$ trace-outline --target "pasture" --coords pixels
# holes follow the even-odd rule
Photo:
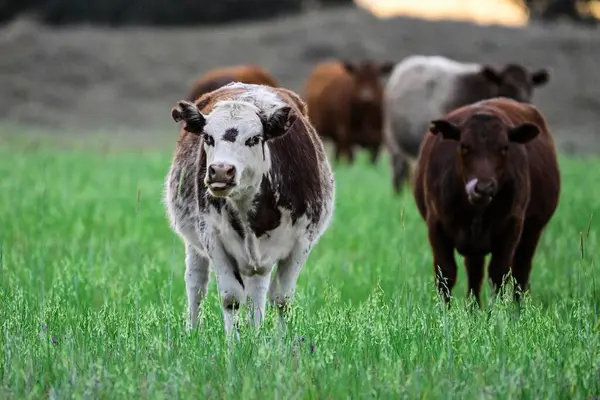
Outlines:
[[[239,343],[226,342],[214,278],[206,302],[202,305],[200,331],[185,331],[184,247],[168,227],[162,203],[162,186],[175,144],[159,149],[115,151],[105,147],[83,148],[5,140],[0,148],[0,398],[283,398],[287,399],[368,398],[482,399],[487,398],[563,398],[584,399],[600,395],[599,267],[595,258],[600,247],[598,229],[600,214],[600,159],[560,156],[563,186],[559,208],[542,238],[531,275],[531,293],[520,312],[508,301],[490,302],[488,284],[483,285],[484,310],[470,311],[465,302],[466,279],[461,260],[453,307],[447,311],[440,306],[434,285],[430,248],[410,191],[394,198],[386,153],[373,168],[363,151],[355,165],[335,165],[337,192],[333,223],[314,250],[300,276],[297,293],[285,334],[278,328],[272,308],[259,332],[242,326]]]

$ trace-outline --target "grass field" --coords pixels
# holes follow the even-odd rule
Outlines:
[[[116,152],[14,147],[0,147],[0,398],[91,398],[114,399],[152,398],[335,399],[347,398],[508,399],[586,399],[600,395],[600,327],[598,321],[600,298],[599,266],[594,257],[600,249],[598,227],[600,215],[600,159],[561,159],[563,188],[559,209],[541,241],[532,274],[532,290],[520,315],[506,302],[489,303],[489,289],[486,283],[484,311],[469,312],[465,306],[466,279],[462,268],[455,291],[455,307],[446,312],[437,302],[426,232],[410,195],[392,197],[386,158],[375,169],[368,166],[364,154],[357,166],[336,168],[337,202],[334,222],[315,249],[303,270],[286,335],[280,333],[273,309],[260,332],[242,328],[240,343],[226,343],[214,279],[203,307],[201,330],[190,333],[185,331],[184,251],[182,243],[169,229],[161,203],[162,185],[172,152]]]

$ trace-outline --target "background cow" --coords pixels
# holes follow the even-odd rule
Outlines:
[[[321,137],[331,139],[335,145],[335,157],[338,162],[343,152],[347,157],[352,164],[354,158],[352,146],[357,145],[368,149],[371,154],[371,162],[376,163],[382,140],[382,102],[383,88],[380,77],[389,73],[394,65],[388,61],[380,64],[370,60],[366,60],[358,63],[352,63],[348,61],[326,61],[319,64],[314,68],[309,76],[305,86],[305,94],[311,121]]]
[[[393,188],[397,194],[400,190],[402,184],[409,175],[410,164],[414,164],[422,139],[428,129],[429,122],[457,108],[480,100],[501,96],[524,102],[531,102],[534,88],[546,84],[549,79],[549,74],[544,68],[530,73],[525,67],[515,64],[508,64],[500,72],[487,65],[472,63],[463,63],[440,56],[429,56],[415,55],[403,59],[394,69],[385,87],[384,98],[384,132],[386,146],[390,155]]]
[[[457,277],[457,267],[454,255],[454,249],[464,256],[468,279],[468,289],[479,303],[480,286],[484,275],[484,257],[491,252],[492,256],[489,266],[489,277],[495,289],[500,288],[504,276],[511,270],[519,289],[527,290],[533,257],[542,232],[557,208],[560,190],[560,176],[554,140],[541,113],[532,105],[505,98],[496,98],[483,101],[454,110],[443,118],[433,121],[429,132],[425,136],[415,172],[414,195],[421,216],[426,221],[429,239],[433,252],[433,263],[439,290],[448,302]]]
[[[232,83],[199,98],[196,103],[182,101],[172,112],[173,120],[184,122],[165,188],[166,205],[172,228],[184,240],[186,255],[186,284],[191,326],[196,324],[199,305],[207,290],[210,261],[214,269],[221,298],[226,332],[230,333],[234,325],[234,314],[247,295],[251,298],[254,311],[254,322],[257,327],[264,316],[267,290],[271,301],[282,309],[294,294],[298,276],[313,247],[327,228],[333,213],[335,192],[333,175],[321,141],[307,119],[306,108],[299,96],[287,89],[240,83]],[[276,278],[269,285],[269,277],[274,263],[278,264]]]
[[[279,83],[278,79],[272,75],[270,71],[259,65],[250,64],[248,65],[240,65],[224,67],[211,70],[207,72],[195,81],[191,90],[186,97],[187,100],[194,101],[202,95],[232,82],[238,82],[256,84],[262,84],[274,87],[278,87]]]

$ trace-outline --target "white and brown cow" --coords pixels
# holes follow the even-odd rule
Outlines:
[[[408,178],[410,165],[415,163],[422,140],[429,128],[430,121],[440,117],[455,109],[478,101],[495,97],[506,97],[522,102],[531,102],[534,89],[549,82],[549,72],[543,68],[532,73],[520,65],[512,63],[506,64],[500,72],[488,65],[476,63],[466,63],[440,56],[412,55],[404,59],[394,67],[384,91],[384,141],[390,157],[394,191],[398,193],[404,180]]]
[[[185,278],[190,326],[196,326],[199,306],[207,291],[210,264],[216,276],[224,316],[225,330],[228,334],[233,331],[236,309],[250,297],[255,326],[259,326],[264,316],[268,293],[271,303],[283,310],[294,294],[298,276],[311,251],[327,228],[333,216],[335,191],[333,174],[322,143],[308,119],[306,105],[297,94],[287,89],[235,82],[203,95],[194,102],[180,101],[172,111],[172,118],[183,125],[165,187],[165,201],[172,229],[184,240],[186,256]],[[277,272],[271,283],[270,277],[274,264],[278,264]]]

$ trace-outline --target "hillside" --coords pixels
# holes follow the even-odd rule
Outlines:
[[[304,81],[314,63],[321,59],[332,57],[391,59],[398,60],[413,53],[440,54],[468,61],[484,61],[496,65],[511,61],[520,61],[532,68],[548,67],[552,74],[551,84],[537,93],[534,101],[546,114],[562,148],[569,151],[600,152],[600,141],[595,133],[597,117],[600,113],[600,85],[597,80],[600,57],[600,36],[598,31],[566,25],[549,27],[537,26],[523,28],[485,27],[463,22],[435,22],[405,18],[381,20],[359,10],[331,10],[273,21],[204,28],[169,29],[140,28],[117,30],[87,27],[51,30],[24,19],[4,27],[0,33],[0,85],[4,94],[0,99],[0,118],[6,123],[29,124],[45,128],[74,131],[90,129],[172,132],[177,128],[168,116],[171,106],[186,93],[192,80],[206,69],[233,63],[258,62],[268,67],[290,88],[302,91]]]

